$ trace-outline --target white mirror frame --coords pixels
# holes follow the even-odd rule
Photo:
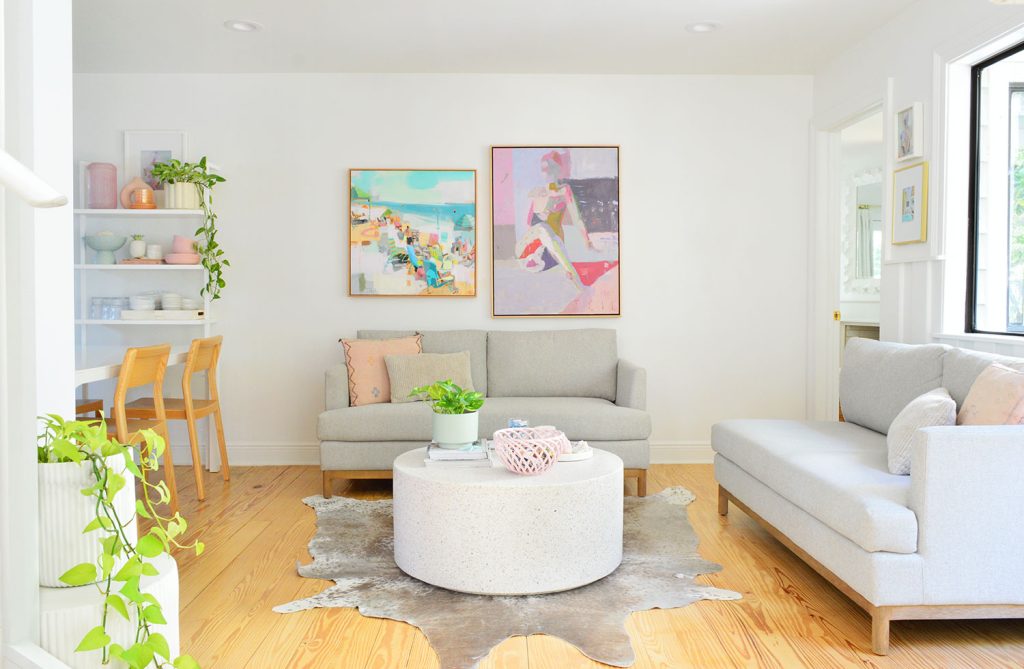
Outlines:
[[[861,186],[882,183],[883,170],[879,167],[854,174],[846,180],[842,187],[841,206],[841,299],[845,301],[854,301],[871,302],[880,300],[880,278],[855,278],[852,271],[856,256],[856,246],[857,240],[856,217],[851,214],[857,211],[857,189]]]

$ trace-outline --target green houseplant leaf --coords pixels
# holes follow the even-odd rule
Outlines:
[[[481,393],[464,389],[454,383],[450,378],[428,385],[415,388],[410,392],[409,397],[420,397],[431,403],[434,413],[452,415],[473,413],[479,410],[485,401]]]

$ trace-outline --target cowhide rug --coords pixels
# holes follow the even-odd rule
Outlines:
[[[624,556],[617,570],[602,580],[574,590],[546,595],[514,597],[469,595],[434,587],[402,573],[393,561],[393,524],[391,500],[363,501],[344,498],[309,497],[303,501],[316,511],[318,530],[308,547],[314,562],[297,566],[300,576],[331,580],[336,584],[315,596],[275,607],[276,612],[289,613],[319,607],[356,607],[365,616],[404,621],[421,629],[438,655],[442,669],[472,669],[497,645],[510,636],[542,633],[562,638],[594,660],[623,668],[633,664],[635,656],[624,624],[630,612],[681,607],[703,599],[730,600],[741,597],[737,593],[695,583],[694,576],[720,571],[721,566],[701,559],[697,552],[698,540],[687,518],[685,508],[695,497],[688,491],[677,486],[646,498],[626,497],[624,503]]]

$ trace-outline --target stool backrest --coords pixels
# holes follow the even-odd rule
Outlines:
[[[193,339],[186,361],[182,381],[183,398],[190,404],[192,398],[191,385],[192,375],[207,371],[208,398],[212,400],[219,400],[217,385],[217,371],[223,336],[217,336],[206,338]]]
[[[127,348],[119,374],[113,400],[113,414],[120,425],[125,423],[125,406],[127,391],[132,388],[151,385],[158,409],[158,420],[164,420],[162,392],[164,378],[171,348],[170,343],[156,346]]]

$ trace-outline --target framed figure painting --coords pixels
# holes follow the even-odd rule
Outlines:
[[[476,295],[476,170],[352,169],[350,175],[349,251],[350,255],[349,294],[353,296],[445,296],[472,297]]]
[[[497,317],[534,316],[620,316],[619,219],[619,148],[615,146],[496,146],[492,148],[492,314]]]

